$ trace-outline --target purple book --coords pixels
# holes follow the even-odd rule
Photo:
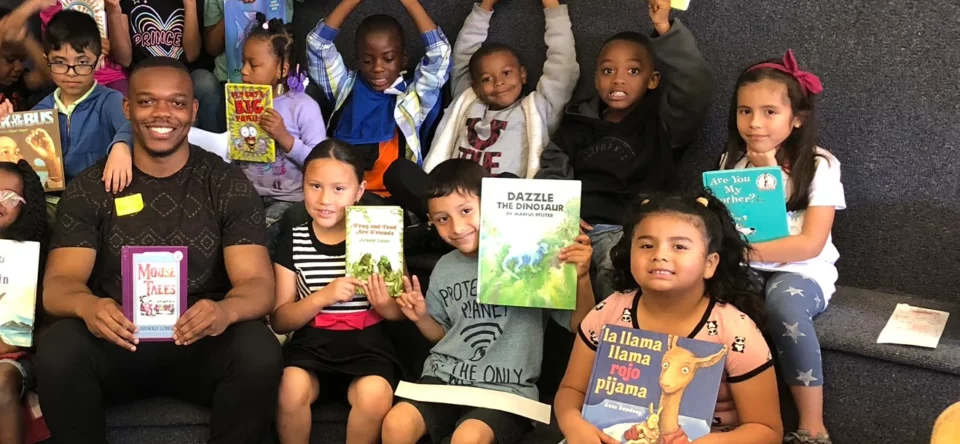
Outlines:
[[[124,315],[136,325],[139,330],[137,335],[140,341],[172,341],[174,326],[187,307],[188,282],[187,278],[188,248],[159,246],[154,247],[126,246],[122,249],[123,299],[122,306]]]

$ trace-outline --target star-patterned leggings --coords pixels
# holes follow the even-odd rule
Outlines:
[[[822,363],[819,344],[812,319],[826,308],[821,287],[811,278],[796,273],[786,272],[767,274],[765,290],[765,303],[770,331],[777,350],[785,382],[790,385],[819,386],[823,385]]]

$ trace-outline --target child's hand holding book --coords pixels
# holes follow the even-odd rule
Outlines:
[[[312,296],[319,298],[321,308],[343,302],[347,302],[353,299],[357,292],[357,286],[366,289],[367,284],[359,279],[351,277],[339,277],[319,291],[315,292]]]

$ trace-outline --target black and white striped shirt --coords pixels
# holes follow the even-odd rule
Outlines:
[[[297,297],[298,301],[323,288],[337,278],[345,276],[346,272],[345,264],[346,246],[345,241],[335,245],[322,244],[316,237],[311,222],[306,222],[281,235],[278,240],[274,256],[274,262],[296,273],[297,277]],[[325,307],[318,316],[365,312],[371,308],[366,296],[357,294],[351,301],[338,303]]]

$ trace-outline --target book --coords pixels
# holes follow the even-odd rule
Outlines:
[[[171,341],[173,336],[173,327],[187,308],[188,280],[187,270],[188,260],[188,248],[183,246],[164,247],[124,246],[121,252],[121,266],[123,289],[123,297],[122,306],[124,315],[139,328],[138,337],[140,341]]]
[[[911,306],[907,304],[898,303],[890,318],[878,337],[877,343],[909,345],[931,348],[936,348],[944,330],[949,316],[948,312]]]
[[[606,324],[601,332],[594,365],[582,410],[583,418],[620,442],[633,444],[656,443],[662,438],[678,439],[682,434],[692,441],[710,433],[727,352],[726,346],[710,342]],[[667,442],[689,442],[682,439],[675,441],[667,439]]]
[[[405,266],[403,251],[403,209],[395,206],[351,206],[346,209],[346,275],[365,282],[374,274],[379,274],[384,280],[391,297],[399,297],[403,292],[403,273]],[[364,294],[363,289],[357,288],[358,294]]]
[[[581,182],[572,180],[544,180],[501,178],[484,178],[482,182],[483,195],[480,212],[478,301],[483,304],[571,310],[576,307],[577,273],[575,264],[559,262],[558,256],[560,250],[572,244],[579,233]]]
[[[229,83],[225,84],[227,122],[230,139],[229,152],[228,156],[230,160],[263,163],[271,163],[275,161],[276,156],[274,139],[260,126],[260,118],[265,110],[273,107],[273,89],[267,85],[256,85]]]
[[[223,7],[226,44],[225,46],[227,81],[237,83],[241,82],[241,70],[243,65],[242,50],[246,37],[256,22],[256,13],[263,13],[267,19],[284,19],[286,15],[286,2],[279,0],[256,0],[252,2],[238,1],[225,1]]]
[[[709,171],[703,173],[703,185],[712,191],[715,196],[725,204],[736,222],[738,231],[751,243],[758,243],[790,236],[786,206],[785,182],[781,167],[775,166],[729,170]]]
[[[9,345],[25,348],[32,346],[36,311],[38,277],[40,262],[40,243],[30,241],[22,242],[0,239],[0,340]]]
[[[37,110],[12,113],[0,122],[0,161],[16,162],[21,159],[26,160],[38,174],[44,186],[44,191],[59,191],[65,189],[65,183],[58,114],[56,110]]]
[[[104,0],[58,0],[63,10],[76,10],[87,14],[93,17],[97,24],[102,39],[108,38],[107,29],[107,24]]]

